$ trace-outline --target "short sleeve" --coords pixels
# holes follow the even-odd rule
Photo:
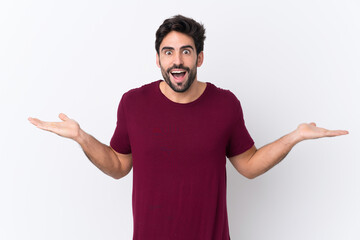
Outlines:
[[[226,156],[229,158],[235,156],[244,152],[250,149],[254,144],[254,142],[247,129],[244,122],[243,113],[240,102],[237,98],[236,101],[236,108],[234,112],[236,114],[235,119],[235,120],[231,129],[230,135],[226,149]]]
[[[131,153],[131,149],[128,131],[126,120],[125,107],[125,94],[124,94],[121,99],[118,107],[117,116],[117,122],[116,127],[114,133],[110,142],[110,146],[118,153],[127,154]]]

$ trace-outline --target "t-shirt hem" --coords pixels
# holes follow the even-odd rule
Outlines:
[[[124,154],[129,154],[133,152],[127,150],[121,149],[119,149],[116,147],[110,142],[110,147],[114,149],[117,153]]]
[[[247,146],[238,151],[236,151],[231,154],[227,155],[227,158],[230,158],[243,153],[250,149],[255,144],[253,140],[252,142],[247,145],[245,145]]]

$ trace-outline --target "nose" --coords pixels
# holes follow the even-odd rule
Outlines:
[[[183,61],[182,56],[180,52],[178,52],[174,54],[173,64],[176,65],[182,65],[183,63]]]

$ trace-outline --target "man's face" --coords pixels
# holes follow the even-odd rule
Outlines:
[[[193,39],[189,36],[179,32],[173,31],[166,35],[160,45],[159,52],[157,55],[157,64],[161,69],[162,74],[166,83],[176,92],[184,92],[189,89],[191,85],[197,77],[197,67],[201,67],[203,60],[203,52],[197,55]]]

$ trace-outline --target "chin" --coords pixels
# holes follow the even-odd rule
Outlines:
[[[171,82],[172,86],[170,86],[174,91],[180,93],[185,92],[191,87],[192,83],[193,82],[189,83],[188,80],[186,80],[180,83],[182,85],[179,85],[179,83],[173,82]]]

